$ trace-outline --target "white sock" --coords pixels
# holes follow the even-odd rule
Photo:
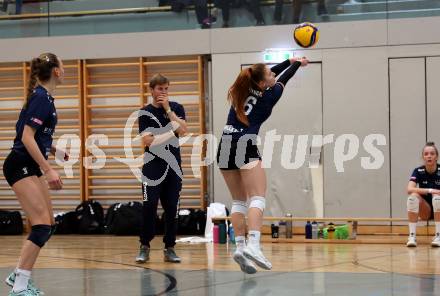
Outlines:
[[[436,235],[440,233],[440,221],[436,221],[435,223],[436,229]]]
[[[260,247],[260,242],[261,232],[259,231],[250,230],[248,236],[248,243],[254,246],[259,247]]]
[[[237,236],[236,238],[235,236],[236,248],[236,249],[241,251],[245,246],[245,236]]]
[[[13,288],[13,292],[19,292],[23,291],[27,289],[29,280],[31,276],[31,271],[19,269],[17,267],[16,272],[16,276]]]
[[[417,223],[413,223],[411,221],[409,224],[409,228],[410,236],[414,236],[415,237],[416,235]]]

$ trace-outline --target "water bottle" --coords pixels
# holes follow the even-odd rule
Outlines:
[[[290,220],[286,220],[286,238],[292,238],[292,220],[288,219]],[[292,214],[288,213],[286,215],[287,218],[292,218]]]
[[[323,239],[324,237],[324,225],[323,223],[319,223],[318,230],[318,239]]]
[[[351,239],[356,239],[357,235],[358,227],[358,221],[353,221],[352,224],[352,232],[350,238]]]
[[[310,221],[307,221],[306,225],[305,226],[305,238],[308,239],[312,239],[312,223],[311,225]]]
[[[334,225],[333,223],[329,223],[328,230],[327,228],[328,235],[328,239],[335,239],[335,230]]]
[[[284,221],[280,221],[279,224],[279,237],[283,237],[284,235],[284,238],[287,234],[286,233],[286,222]]]
[[[229,239],[231,243],[235,244],[235,234],[234,229],[231,223],[229,226]]]
[[[274,224],[271,224],[271,234],[272,238],[279,238],[279,226]]]
[[[213,227],[213,243],[219,243],[219,227],[216,223]]]
[[[312,224],[312,239],[318,239],[318,225],[316,221],[313,221]]]
[[[219,243],[221,244],[225,244],[227,241],[227,236],[226,225],[225,223],[221,223],[219,226]]]

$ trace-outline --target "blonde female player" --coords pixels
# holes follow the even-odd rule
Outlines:
[[[223,131],[217,154],[217,162],[233,199],[231,211],[232,222],[236,235],[236,250],[232,258],[239,264],[243,272],[251,274],[257,271],[253,263],[264,269],[269,270],[273,267],[263,254],[260,248],[260,233],[265,205],[266,181],[265,172],[261,165],[261,158],[255,142],[261,126],[270,116],[273,108],[282,95],[284,87],[300,66],[306,66],[309,61],[305,58],[292,58],[270,68],[261,63],[242,70],[229,90],[228,99],[231,105],[226,125]],[[246,223],[244,218],[248,214],[249,225],[248,242],[245,242]],[[277,81],[275,78],[285,70]]]
[[[440,165],[437,163],[439,154],[437,148],[433,142],[429,142],[424,146],[422,154],[424,165],[414,169],[407,188],[409,196],[407,200],[407,205],[409,225],[409,233],[410,233],[407,244],[408,247],[417,247],[416,234],[416,230],[418,218],[422,220],[428,220],[434,218],[436,230],[436,234],[431,244],[434,247],[440,247]]]
[[[48,187],[59,191],[62,187],[62,182],[58,173],[50,164],[47,159],[49,153],[55,154],[56,150],[52,144],[53,136],[57,122],[57,115],[52,94],[56,87],[63,82],[64,72],[62,61],[55,55],[50,53],[45,53],[32,60],[30,77],[27,96],[16,125],[16,137],[11,151],[3,165],[4,176],[16,195],[24,212],[31,222],[32,227],[28,239],[24,242],[16,270],[8,276],[5,282],[13,288],[8,296],[27,296],[44,295],[41,291],[37,289],[31,280],[31,272],[41,249],[50,238],[54,229],[54,222],[52,206]],[[68,155],[64,154],[64,159],[68,160]]]

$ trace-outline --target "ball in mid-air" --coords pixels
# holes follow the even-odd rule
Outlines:
[[[314,46],[317,42],[319,38],[319,30],[314,24],[305,22],[299,25],[295,28],[294,33],[294,37],[295,41],[300,47],[307,48]]]

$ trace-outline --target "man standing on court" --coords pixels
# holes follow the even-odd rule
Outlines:
[[[149,260],[150,250],[150,242],[155,237],[158,200],[160,200],[165,213],[165,235],[163,241],[165,245],[164,254],[164,262],[180,263],[181,259],[176,254],[174,250],[177,228],[177,222],[176,218],[179,198],[182,187],[182,181],[181,158],[178,137],[184,135],[188,129],[185,119],[185,112],[183,106],[176,102],[169,101],[168,96],[169,80],[161,74],[156,74],[151,79],[149,85],[153,101],[139,111],[139,129],[145,149],[144,163],[142,171],[143,215],[140,239],[141,244],[139,254],[136,258],[136,263],[144,263]]]

